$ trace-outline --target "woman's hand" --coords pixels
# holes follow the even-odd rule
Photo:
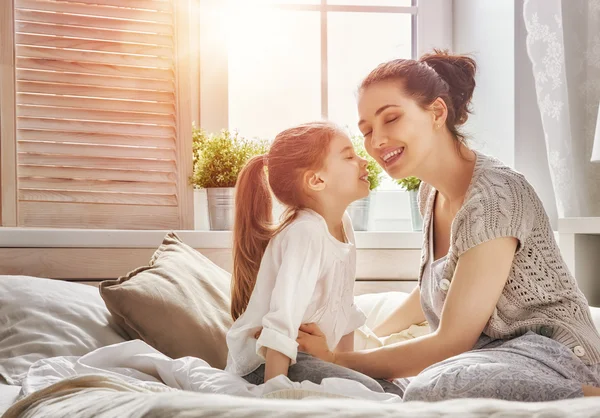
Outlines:
[[[326,338],[316,323],[310,323],[301,325],[298,336],[297,341],[299,345],[298,350],[304,352],[322,360],[333,363],[335,363],[335,355],[328,349]]]

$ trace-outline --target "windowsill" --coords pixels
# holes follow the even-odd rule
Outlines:
[[[0,228],[0,247],[17,248],[61,248],[155,248],[159,246],[165,234],[170,231],[162,230],[103,230],[36,228]],[[381,231],[355,231],[357,249],[420,249],[422,242],[422,232],[398,231],[387,232]],[[232,236],[230,231],[212,231],[186,230],[176,232],[185,243],[195,248],[231,248]]]

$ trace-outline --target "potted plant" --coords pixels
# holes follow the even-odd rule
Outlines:
[[[236,181],[239,173],[250,158],[267,152],[268,148],[266,141],[257,139],[247,139],[240,136],[238,132],[225,129],[216,134],[206,134],[203,130],[193,127],[195,133],[193,137],[194,163],[193,175],[191,181],[195,188],[205,189],[207,201],[210,230],[232,230],[235,210],[234,203]]]
[[[397,184],[403,187],[409,194],[411,209],[411,213],[412,227],[413,231],[422,231],[422,218],[419,210],[418,203],[418,192],[421,181],[420,179],[411,176],[402,179],[396,180]]]
[[[364,144],[364,139],[362,135],[356,135],[351,137],[351,140],[354,146],[356,154],[368,160],[367,168],[369,172],[368,179],[370,185],[369,188],[371,192],[378,187],[383,176],[383,171],[381,167],[366,151]],[[352,220],[354,230],[359,231],[364,231],[368,229],[370,207],[372,203],[372,192],[369,196],[351,203],[348,208],[348,212]]]

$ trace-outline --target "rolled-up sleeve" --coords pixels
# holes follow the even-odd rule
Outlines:
[[[343,335],[346,335],[354,331],[358,328],[365,324],[366,320],[366,316],[363,312],[357,305],[353,303],[349,308],[349,312],[347,315],[347,325]]]
[[[282,243],[281,263],[272,293],[269,312],[264,316],[262,322],[263,330],[256,344],[256,353],[265,359],[267,347],[285,355],[291,359],[291,365],[296,363],[298,343],[296,342],[298,331],[305,313],[310,303],[320,276],[320,268],[323,255],[323,246],[322,235],[315,231],[310,224],[299,223],[289,228]]]

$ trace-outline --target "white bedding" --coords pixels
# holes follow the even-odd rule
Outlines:
[[[295,383],[283,376],[273,379],[266,384],[258,386],[249,385],[242,378],[211,367],[204,361],[190,357],[173,360],[163,355],[141,341],[136,340],[101,348],[83,357],[60,357],[38,361],[30,370],[23,383],[23,392],[32,396],[16,403],[7,413],[6,418],[77,417],[130,417],[153,416],[169,418],[186,416],[203,417],[223,415],[229,417],[291,417],[377,416],[388,417],[401,415],[413,417],[454,415],[463,417],[486,416],[530,416],[534,414],[551,414],[555,416],[570,416],[591,417],[600,415],[600,398],[587,398],[565,401],[531,404],[490,400],[459,400],[436,403],[402,403],[396,395],[374,393],[356,382],[333,378],[324,380],[320,386],[309,382]]]
[[[14,385],[10,385],[0,382],[0,416],[16,401],[20,391],[21,387]]]

